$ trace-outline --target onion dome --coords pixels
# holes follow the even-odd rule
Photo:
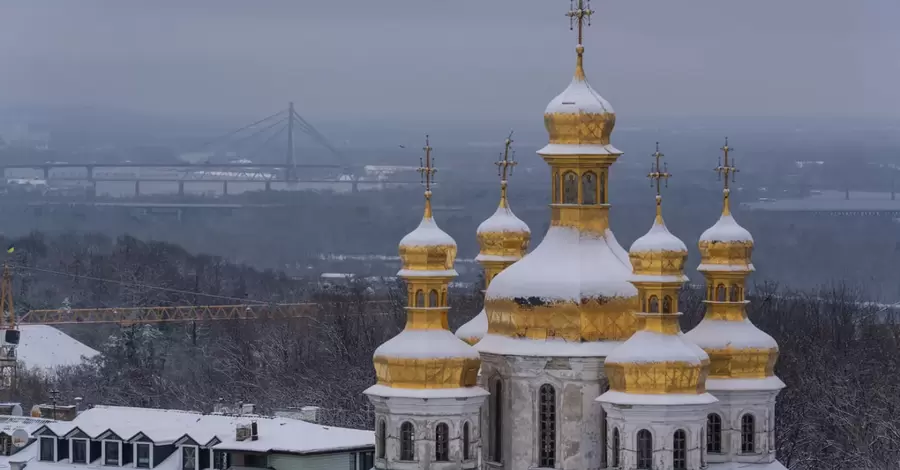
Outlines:
[[[683,271],[686,258],[688,253],[686,245],[669,231],[660,213],[658,213],[649,231],[632,244],[629,254],[634,274],[633,279],[648,280],[654,279],[675,282],[683,282],[688,280]]]
[[[419,226],[401,240],[399,249],[403,267],[397,274],[407,282],[407,322],[403,331],[377,348],[374,355],[377,384],[366,392],[375,395],[384,395],[388,393],[384,388],[411,390],[436,389],[458,389],[475,387],[480,361],[479,353],[448,330],[447,314],[449,309],[447,298],[449,282],[458,275],[453,266],[457,249],[455,241],[438,227],[431,214],[431,192],[427,189],[424,216]],[[430,147],[426,145],[426,185],[430,186]],[[397,390],[388,392],[397,396]]]
[[[723,195],[723,211],[718,221],[701,235],[699,246],[702,260],[698,269],[706,279],[705,305],[706,311],[704,318],[695,328],[685,334],[686,338],[705,350],[710,358],[710,369],[708,385],[711,389],[718,389],[723,386],[722,379],[766,379],[752,386],[775,389],[783,388],[784,384],[773,374],[778,355],[778,344],[772,337],[759,329],[746,316],[746,279],[754,270],[751,258],[754,240],[749,232],[738,224],[730,212],[729,201],[728,176],[736,170],[729,165],[728,154],[730,148],[725,144],[725,164],[717,169],[725,173],[726,186]]]

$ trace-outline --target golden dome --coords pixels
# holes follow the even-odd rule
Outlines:
[[[702,394],[706,391],[705,386],[708,369],[705,357],[698,355],[698,351],[690,346],[681,335],[645,330],[636,333],[607,357],[605,364],[606,373],[611,391],[633,394]]]
[[[402,263],[401,277],[416,272],[422,275],[431,274],[438,275],[442,272],[449,276],[457,276],[453,267],[457,249],[456,241],[437,226],[432,216],[430,197],[430,191],[426,195],[426,206],[424,216],[418,227],[403,238],[399,245],[399,253]]]
[[[749,231],[740,226],[731,214],[728,203],[728,191],[726,190],[723,211],[718,221],[703,233],[698,244],[701,256],[701,265],[698,269],[702,271],[721,269],[754,271],[751,259],[753,247],[753,239]]]
[[[531,236],[530,229],[522,220],[515,216],[508,203],[504,188],[500,203],[494,214],[479,225],[477,229],[477,234],[480,250],[476,260],[483,263],[498,262],[509,264],[516,261],[525,255]]]
[[[683,242],[672,234],[667,228],[660,212],[658,212],[653,224],[647,234],[636,240],[632,245],[629,254],[634,274],[638,276],[673,276],[681,281],[686,280],[683,272],[688,252],[687,248]]]
[[[606,145],[610,144],[610,137],[615,124],[615,114],[611,105],[592,88],[586,79],[583,67],[583,45],[577,45],[577,61],[575,74],[569,86],[549,103],[544,114],[544,120],[551,144],[583,144]]]

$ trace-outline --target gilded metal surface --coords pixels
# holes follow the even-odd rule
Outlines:
[[[753,245],[752,241],[732,241],[728,242],[714,241],[701,241],[698,244],[703,264],[722,265],[741,265],[749,267],[751,260]]]
[[[629,255],[633,269],[634,274],[639,275],[674,276],[682,275],[687,257],[687,251],[663,250],[665,251],[639,252],[630,252]]]
[[[603,235],[609,227],[609,205],[579,205],[553,204],[551,207],[551,226],[576,228],[580,231],[597,235]]]
[[[457,248],[453,245],[413,246],[402,245],[399,249],[399,253],[402,261],[403,268],[415,271],[441,271],[453,269]]]
[[[464,342],[465,342],[471,346],[473,346],[477,343],[483,338],[479,337],[470,337],[468,338],[462,338]]]
[[[480,366],[480,359],[458,358],[420,359],[375,356],[374,361],[375,370],[378,384],[395,388],[416,389],[434,389],[468,387],[477,386],[477,373]]]
[[[709,377],[719,379],[753,379],[772,377],[779,352],[777,348],[768,349],[756,348],[740,349],[736,348],[704,349],[710,357],[710,366]]]
[[[489,323],[488,333],[511,337],[535,339],[561,339],[572,342],[611,340],[625,340],[638,330],[640,323],[634,313],[637,309],[637,298],[584,298],[581,303],[567,301],[547,302],[537,298],[507,299],[491,299],[486,301],[485,306]]]
[[[495,276],[514,263],[514,261],[482,261],[481,263],[484,269],[485,291],[489,287],[491,282]]]
[[[483,232],[476,234],[480,248],[480,254],[485,255],[494,256],[515,257],[520,258],[525,254],[532,235],[528,232],[517,232],[505,231],[503,232]]]
[[[448,329],[447,308],[419,308],[407,307],[407,318],[406,329],[409,330]]]
[[[678,319],[679,314],[661,314],[657,315],[653,314],[638,314],[643,320],[643,324],[642,331],[648,331],[670,335],[678,335],[681,331]]]
[[[611,390],[634,394],[701,394],[706,392],[705,384],[708,371],[706,366],[677,361],[622,364],[606,363],[605,368]]]
[[[743,301],[737,302],[720,302],[705,300],[706,310],[705,318],[713,320],[736,321],[734,322],[744,321],[747,317],[745,307],[747,303]]]
[[[609,145],[612,131],[615,125],[616,117],[614,113],[587,113],[583,112],[573,113],[548,113],[544,114],[545,127],[549,135],[549,141],[553,144],[575,144],[598,145]]]

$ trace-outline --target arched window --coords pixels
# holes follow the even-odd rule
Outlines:
[[[731,284],[730,289],[730,296],[729,301],[734,302],[736,302],[740,300],[740,292],[739,288],[737,284]]]
[[[748,413],[742,416],[741,423],[741,452],[746,454],[755,452],[755,424],[753,415]]]
[[[649,308],[648,313],[659,313],[659,301],[658,297],[654,295],[649,298]]]
[[[417,307],[424,307],[425,305],[425,300],[424,293],[422,290],[418,290],[415,295],[415,302],[414,306]]]
[[[602,205],[606,203],[606,172],[600,174],[599,181],[599,201]]]
[[[462,446],[463,460],[470,460],[470,423],[466,422],[463,427],[463,439]]]
[[[558,172],[553,173],[552,188],[552,203],[559,203],[561,199],[559,194],[561,186],[560,180],[560,176]]]
[[[582,204],[589,205],[593,205],[597,203],[597,177],[595,173],[589,171],[582,174]]]
[[[686,449],[687,451],[686,440],[686,434],[684,430],[678,430],[674,433],[673,440],[673,466],[674,470],[686,470],[687,466]]]
[[[566,172],[563,177],[563,198],[562,203],[567,204],[578,204],[578,176],[573,172]]]
[[[491,424],[491,458],[493,462],[502,462],[502,395],[502,381],[498,378],[494,382],[492,391],[490,416]]]
[[[430,291],[429,298],[429,307],[437,307],[439,304],[439,296],[438,291],[434,289]]]
[[[449,426],[445,423],[440,423],[436,426],[435,433],[435,460],[437,461],[444,462],[449,461]]]
[[[442,290],[440,296],[440,304],[441,306],[445,306],[447,305],[446,300],[446,291],[444,290]]]
[[[708,284],[708,286],[707,299],[710,300],[714,299],[714,288],[712,284]]]
[[[400,430],[400,461],[411,461],[415,460],[414,434],[415,432],[413,424],[409,422],[402,422]]]
[[[653,451],[652,436],[649,430],[640,430],[637,434],[637,468],[643,470],[652,470],[652,455]]]
[[[673,313],[673,301],[671,296],[666,295],[663,300],[663,305],[662,312],[665,313]]]
[[[613,431],[612,442],[612,456],[610,466],[615,467],[619,467],[620,463],[620,440],[619,431],[616,427]]]
[[[540,438],[540,446],[539,450],[540,460],[540,467],[545,468],[553,468],[555,464],[556,436],[556,407],[555,390],[552,385],[544,384],[539,388]]]
[[[717,454],[722,453],[722,419],[718,414],[712,413],[708,415],[707,426],[707,452]]]
[[[379,421],[377,432],[377,438],[376,453],[377,457],[382,459],[385,457],[386,439],[386,423],[384,419]]]
[[[727,300],[726,293],[726,288],[724,284],[719,284],[716,288],[716,301],[721,302],[723,302]]]

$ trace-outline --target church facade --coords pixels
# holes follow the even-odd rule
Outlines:
[[[400,250],[409,299],[407,328],[375,351],[376,384],[365,392],[376,409],[376,469],[482,469],[486,470],[567,469],[673,470],[784,469],[775,457],[775,399],[784,385],[773,373],[779,346],[749,321],[746,314],[745,280],[754,268],[751,260],[753,238],[730,213],[728,181],[734,174],[726,141],[724,162],[716,169],[725,178],[722,215],[699,241],[702,259],[698,268],[706,279],[705,319],[686,334],[679,326],[679,295],[687,259],[687,246],[667,229],[663,217],[660,182],[670,176],[661,164],[658,146],[654,170],[648,175],[656,184],[657,211],[649,232],[624,250],[609,225],[609,187],[614,164],[623,153],[610,143],[616,119],[612,106],[591,87],[584,72],[583,29],[592,12],[584,0],[577,0],[569,15],[578,32],[575,72],[569,86],[549,102],[543,117],[550,141],[538,153],[550,167],[551,225],[540,243],[526,254],[531,235],[527,226],[513,214],[506,193],[509,146],[501,162],[501,200],[497,211],[480,226],[477,233],[486,284],[484,310],[454,335],[447,328],[447,285],[454,276],[455,241],[436,226],[430,211],[430,148],[426,142],[423,172],[426,183],[425,215],[420,226],[401,241]]]

